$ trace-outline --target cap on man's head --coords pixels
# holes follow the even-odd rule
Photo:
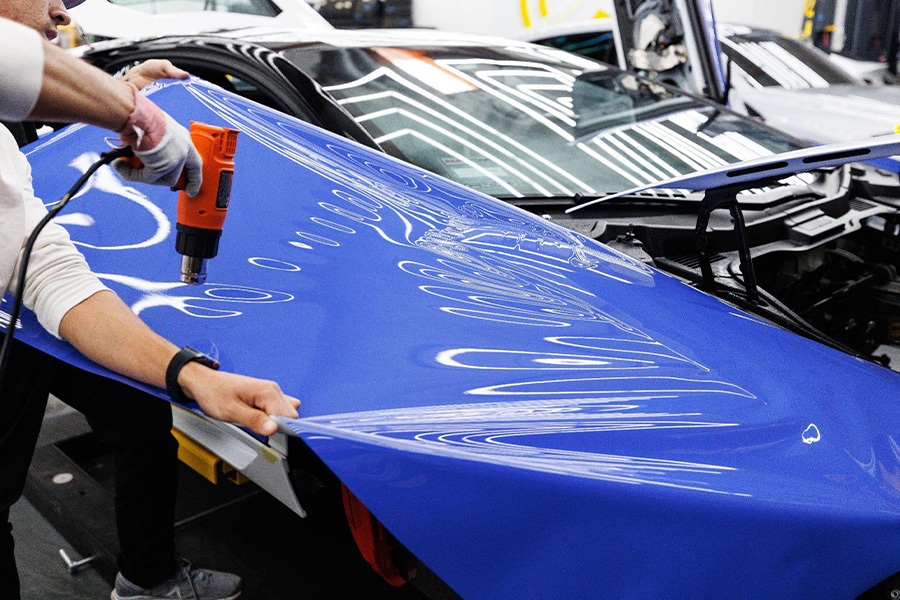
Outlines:
[[[71,9],[79,5],[85,1],[86,0],[64,0],[63,3],[66,9]]]

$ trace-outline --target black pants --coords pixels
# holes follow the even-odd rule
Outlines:
[[[116,524],[120,546],[119,569],[126,578],[143,587],[151,587],[174,574],[176,567],[174,549],[174,507],[177,488],[177,443],[171,434],[172,421],[170,405],[123,384],[88,374],[23,344],[14,341],[0,398],[0,596],[3,600],[20,598],[8,508],[20,498],[50,392],[85,415],[98,438],[113,448]]]

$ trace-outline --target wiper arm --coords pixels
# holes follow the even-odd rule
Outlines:
[[[658,188],[705,190],[739,187],[743,190],[756,188],[789,176],[818,169],[843,165],[849,163],[900,155],[900,135],[894,134],[864,141],[830,144],[778,154],[653,183],[588,201],[566,210],[570,213],[601,202]]]

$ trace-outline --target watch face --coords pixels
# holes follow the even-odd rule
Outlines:
[[[219,364],[216,360],[201,352],[186,346],[181,350],[191,352],[191,358],[188,360],[194,360],[203,364],[208,367],[215,369],[219,369]]]

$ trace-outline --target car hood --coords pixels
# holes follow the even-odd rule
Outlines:
[[[794,595],[852,598],[900,568],[900,375],[778,329],[571,231],[193,79],[155,88],[152,97],[182,124],[191,119],[240,128],[230,216],[205,286],[178,283],[179,258],[173,249],[176,195],[163,188],[127,185],[103,167],[60,218],[101,279],[163,336],[216,355],[225,369],[276,380],[287,392],[302,399],[301,417],[282,424],[305,441],[396,537],[464,598],[644,598],[649,593],[670,597],[784,598]],[[105,131],[76,125],[30,148],[35,190],[47,200],[57,199],[104,147]],[[80,367],[112,377],[40,329],[31,313],[25,314],[20,339]]]
[[[820,143],[838,142],[893,133],[900,122],[900,89],[889,86],[874,86],[843,84],[826,87],[795,90],[771,87],[756,89],[741,89],[738,99],[764,118],[767,124],[804,139]]]

